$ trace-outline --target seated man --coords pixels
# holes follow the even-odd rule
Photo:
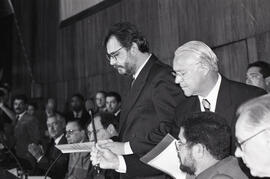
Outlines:
[[[236,157],[241,157],[246,165],[250,168],[251,173],[253,176],[264,177],[270,177],[270,94],[268,94],[251,100],[247,102],[240,106],[237,112],[239,116],[236,125],[236,136],[238,143],[235,153]]]
[[[90,141],[94,141],[93,122],[95,127],[97,140],[106,140],[111,139],[115,141],[118,141],[118,134],[116,128],[114,117],[114,115],[109,113],[102,112],[96,114],[92,122],[90,123],[89,124],[87,128],[88,132],[88,136]],[[105,177],[107,179],[115,179],[119,178],[119,174],[113,170],[102,170],[101,172]],[[94,178],[95,174],[94,168],[93,168],[89,177],[90,178]]]
[[[70,153],[69,157],[68,172],[66,178],[67,179],[87,179],[88,171],[89,173],[90,159],[90,153],[86,152],[83,152],[79,153]],[[76,121],[75,119],[67,122],[66,129],[66,137],[69,144],[77,143],[86,142],[88,141],[86,135],[84,128],[78,119]]]
[[[112,92],[108,92],[106,98],[106,108],[107,112],[114,114],[115,118],[115,121],[116,119],[117,123],[119,123],[121,110],[121,96],[116,92],[110,91]],[[116,126],[117,128],[118,131],[118,126]]]
[[[65,118],[58,114],[55,114],[55,115],[48,117],[47,122],[48,131],[50,138],[51,136],[51,141],[46,150],[43,150],[43,148],[35,143],[28,145],[28,151],[36,158],[38,174],[41,175],[45,175],[46,172],[50,166],[56,159],[61,153],[61,151],[56,148],[55,145],[60,144],[67,144],[67,141],[64,134],[65,130]],[[59,158],[51,169],[51,171],[47,174],[53,179],[64,179],[67,171],[68,161],[68,156],[69,155],[65,154]]]
[[[248,179],[248,178],[239,167],[238,162],[236,158],[230,155],[230,151],[231,131],[229,126],[224,119],[215,113],[209,112],[198,112],[200,113],[195,113],[187,117],[181,124],[178,143],[177,141],[176,146],[178,152],[178,156],[181,163],[180,165],[180,169],[185,172],[191,175],[195,175],[197,179]]]
[[[252,63],[248,65],[248,68],[246,74],[246,84],[252,85],[263,89],[267,91],[268,92],[270,92],[270,64],[266,63],[268,62],[261,61],[257,61],[257,62]]]

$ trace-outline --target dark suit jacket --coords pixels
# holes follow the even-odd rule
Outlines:
[[[209,179],[216,178],[224,176],[227,178],[236,179],[248,179],[248,178],[243,172],[240,168],[237,159],[234,157],[230,156],[230,157],[225,158],[214,165],[205,170],[196,177],[196,179]],[[194,179],[194,177],[190,176],[192,177],[187,177],[187,179],[191,179],[192,178]]]
[[[44,175],[49,167],[52,163],[59,155],[61,153],[60,150],[57,149],[54,144],[54,143],[53,139],[46,150],[45,154],[37,164],[37,167],[41,170],[41,174]],[[68,159],[69,155],[67,154],[63,154],[57,161],[53,167],[52,166],[51,170],[48,175],[49,176],[53,179],[64,179],[67,172],[68,166]],[[63,136],[60,140],[58,144],[67,144],[67,141],[65,136]]]
[[[28,115],[26,112],[21,118],[18,122],[17,120],[14,130],[15,142],[15,147],[16,155],[21,159],[23,167],[26,168],[30,169],[29,164],[33,167],[35,163],[35,159],[28,151],[28,145],[32,143],[39,144],[41,143],[41,135],[39,129],[38,121],[34,116]]]
[[[85,125],[90,119],[91,121],[89,113],[84,109],[82,111],[82,115],[80,118],[76,118],[82,123],[80,124]],[[73,119],[76,119],[74,116],[73,112],[71,111],[69,112],[65,115],[66,117],[66,121],[69,121]]]
[[[153,54],[134,82],[132,87],[127,97],[122,106],[119,129],[120,129],[120,141],[125,142],[129,141],[134,154],[124,156],[127,167],[126,177],[131,178],[134,176],[149,176],[161,173],[146,165],[139,161],[139,158],[155,146],[171,130],[174,120],[175,108],[182,98],[184,98],[183,94],[179,88],[174,82],[174,78],[171,74],[171,68],[157,60],[157,59]]]

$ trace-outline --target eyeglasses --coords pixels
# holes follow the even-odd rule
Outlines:
[[[269,130],[270,128],[266,128],[262,130],[249,137],[241,142],[238,142],[237,139],[235,143],[236,147],[236,148],[241,149],[239,150],[243,151],[242,145],[253,138],[267,130]]]
[[[67,132],[66,130],[66,135],[71,135],[75,133],[76,132],[81,131],[79,130],[68,130]]]
[[[186,74],[186,72],[178,72],[172,71],[171,73],[174,77],[178,76],[182,78],[184,78],[184,77]]]
[[[109,53],[106,53],[106,57],[110,62],[111,58],[112,58],[117,61],[117,54],[118,56],[117,52],[118,52],[123,48],[125,47],[120,47],[119,49],[115,51],[108,54]]]
[[[185,145],[186,143],[181,142],[183,141],[177,140],[175,143],[176,149],[178,153],[181,151],[181,146]]]

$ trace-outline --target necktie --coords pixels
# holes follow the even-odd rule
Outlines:
[[[210,103],[207,99],[203,99],[202,102],[203,108],[204,106],[205,111],[210,111]]]

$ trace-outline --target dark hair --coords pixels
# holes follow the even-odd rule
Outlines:
[[[249,64],[247,69],[251,68],[252,67],[256,67],[260,68],[260,71],[259,71],[263,76],[263,78],[266,78],[270,76],[270,64],[266,62],[262,61],[259,61]]]
[[[38,104],[34,102],[30,102],[29,101],[28,106],[32,106],[37,110],[38,109],[37,105]]]
[[[231,135],[231,130],[229,126],[226,122],[225,119],[215,113],[209,112],[197,112],[199,113],[194,113],[187,117],[181,124],[184,129],[184,136],[186,139],[188,144],[191,146],[194,144],[200,144],[204,145],[211,155],[218,160],[220,160],[230,155]]]
[[[132,45],[133,42],[137,44],[138,48],[142,53],[147,52],[149,52],[149,46],[147,41],[145,37],[137,30],[136,26],[128,22],[121,22],[113,25],[112,25],[107,34],[104,41],[104,46],[106,46],[109,39],[113,36],[115,36],[122,46],[128,49],[130,49]]]
[[[106,97],[115,97],[116,100],[119,104],[121,101],[121,97],[117,92],[111,91],[109,92],[108,92]]]
[[[15,95],[13,99],[13,103],[17,98],[17,100],[21,100],[26,104],[28,100],[27,99],[26,95],[22,94],[18,94],[20,95]]]
[[[96,114],[95,113],[94,118],[99,116],[101,119],[100,118],[101,122],[101,123],[105,130],[111,123],[115,128],[117,125],[117,120],[116,120],[114,115],[110,113],[106,112],[100,112]]]
[[[80,93],[76,93],[74,94],[73,94],[71,98],[75,97],[79,98],[79,100],[83,102],[84,100],[83,94],[82,96]]]

